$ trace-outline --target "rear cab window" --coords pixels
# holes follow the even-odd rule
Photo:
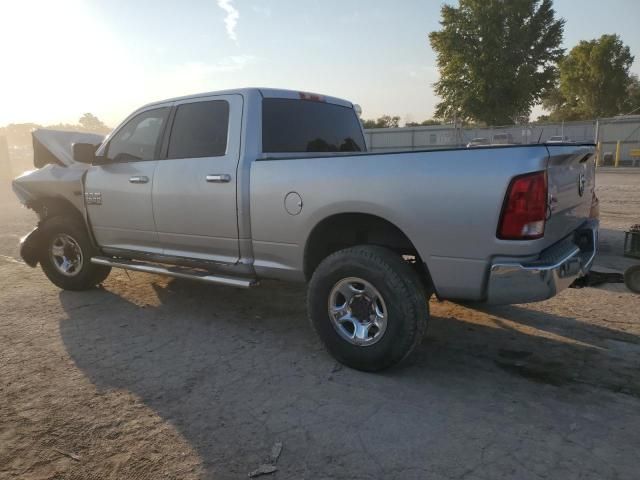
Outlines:
[[[353,108],[320,101],[283,98],[264,98],[262,105],[262,148],[264,153],[343,152],[357,152],[366,150],[365,143],[359,120]]]

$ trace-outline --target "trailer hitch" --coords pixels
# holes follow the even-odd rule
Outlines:
[[[618,273],[605,273],[592,270],[586,275],[575,280],[569,288],[578,288],[593,287],[609,283],[624,283],[628,289],[635,293],[640,293],[640,264],[627,269],[624,274]]]
[[[593,287],[608,283],[624,283],[624,275],[619,273],[605,273],[591,270],[588,274],[575,280],[569,288],[578,288]]]

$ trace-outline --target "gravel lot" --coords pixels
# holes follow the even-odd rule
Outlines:
[[[284,444],[273,478],[530,479],[638,479],[640,465],[640,298],[617,285],[566,291],[554,299],[537,304],[475,310],[447,302],[431,301],[432,319],[426,339],[408,365],[378,374],[366,374],[339,367],[322,349],[306,320],[304,287],[268,282],[249,292],[114,270],[102,289],[82,293],[60,292],[40,272],[17,262],[17,240],[33,226],[34,214],[19,207],[6,182],[0,185],[0,478],[41,479],[150,479],[241,479],[268,459],[274,443]],[[618,271],[633,263],[621,257],[622,229],[640,221],[640,174],[600,174],[598,180],[603,220],[602,247],[597,268]]]

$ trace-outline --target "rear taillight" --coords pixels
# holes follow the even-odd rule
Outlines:
[[[544,234],[547,211],[547,179],[546,172],[537,172],[516,177],[511,182],[504,201],[502,213],[497,234],[498,238],[509,240],[521,240],[541,238]]]

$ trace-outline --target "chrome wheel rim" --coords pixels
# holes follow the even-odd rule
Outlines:
[[[83,264],[83,258],[82,251],[77,241],[72,237],[67,234],[59,233],[53,239],[50,248],[50,256],[53,264],[60,273],[66,276],[74,276],[78,274],[82,268]]]
[[[333,327],[342,338],[351,344],[358,346],[369,346],[378,342],[383,336],[387,327],[387,309],[383,297],[375,287],[365,280],[355,277],[350,277],[341,280],[334,285],[329,295],[328,310]]]

